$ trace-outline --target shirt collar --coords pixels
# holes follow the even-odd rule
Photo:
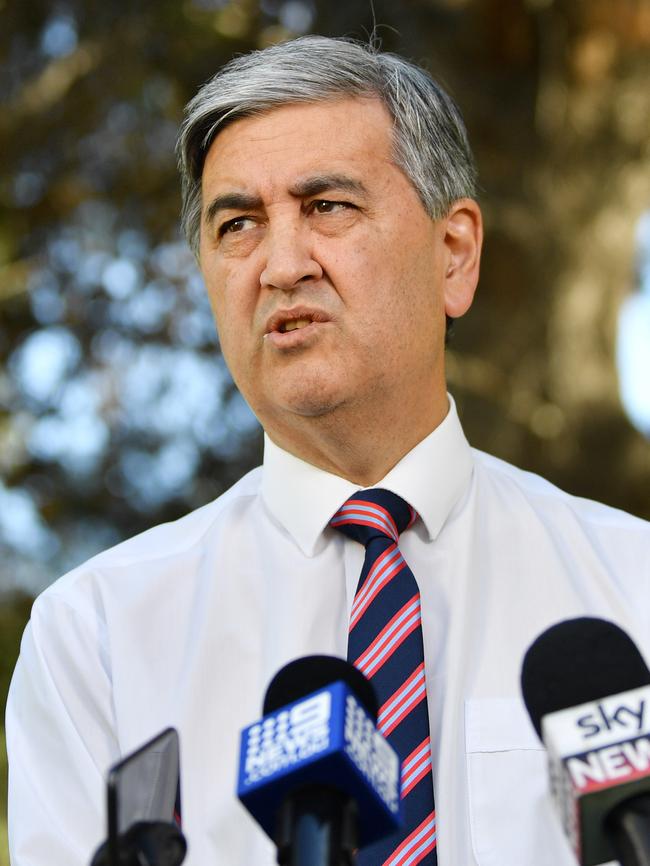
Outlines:
[[[437,537],[452,509],[468,485],[473,469],[472,454],[460,424],[453,398],[449,397],[449,411],[442,423],[401,459],[376,486],[388,489],[404,498],[421,516],[429,541]],[[274,517],[294,539],[306,556],[314,556],[324,542],[323,533],[333,515],[352,493],[359,489],[358,485],[316,467],[281,449],[264,434],[264,465],[261,491],[264,502]]]

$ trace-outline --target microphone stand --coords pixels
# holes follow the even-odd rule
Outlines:
[[[185,857],[187,845],[184,835],[175,824],[167,822],[143,822],[136,822],[123,834],[116,838],[108,839],[96,850],[90,866],[180,866]]]
[[[358,812],[356,804],[352,799],[335,788],[321,785],[302,787],[288,796],[281,805],[278,816],[278,828],[275,839],[278,851],[277,862],[283,866],[354,866],[358,845]]]
[[[605,820],[605,826],[608,837],[621,866],[650,866],[650,793],[636,795],[623,801],[608,814]]]

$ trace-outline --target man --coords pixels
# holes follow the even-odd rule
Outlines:
[[[8,715],[13,863],[17,866],[86,863],[102,835],[103,775],[110,764],[170,723],[181,731],[184,823],[191,866],[272,864],[275,851],[234,798],[239,729],[259,716],[261,698],[271,676],[290,659],[315,652],[345,656],[352,638],[365,548],[329,523],[359,489],[380,489],[402,497],[412,524],[399,535],[399,550],[418,581],[424,657],[432,778],[437,820],[424,849],[375,862],[438,863],[442,866],[567,866],[573,861],[546,800],[545,756],[522,706],[518,682],[522,656],[532,640],[551,623],[583,612],[617,620],[638,640],[647,632],[650,529],[646,523],[600,505],[575,499],[542,480],[469,448],[444,385],[445,321],[467,312],[477,285],[482,217],[473,196],[474,168],[461,117],[451,101],[424,72],[402,60],[347,41],[309,37],[236,59],[204,86],[189,106],[179,145],[184,185],[184,224],[204,275],[225,357],[237,384],[266,429],[264,464],[219,499],[174,524],[158,527],[101,555],[54,584],[36,603],[12,686]]]

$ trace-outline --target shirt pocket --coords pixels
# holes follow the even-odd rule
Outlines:
[[[466,763],[469,798],[469,816],[473,851],[478,866],[574,866],[575,860],[563,835],[548,794],[546,753],[537,737],[524,708],[518,699],[467,699],[465,706]]]

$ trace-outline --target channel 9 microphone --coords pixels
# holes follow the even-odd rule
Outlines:
[[[539,636],[526,653],[522,669],[522,692],[532,723],[547,749],[552,796],[565,832],[581,866],[596,866],[616,859],[624,866],[650,866],[650,672],[638,649],[628,635],[614,623],[594,618],[579,618],[558,623]]]
[[[263,719],[242,731],[238,789],[239,798],[277,846],[278,863],[293,866],[353,866],[357,849],[398,830],[401,824],[400,765],[398,755],[376,729],[377,701],[372,685],[357,668],[342,659],[328,656],[313,656],[296,659],[278,672],[268,687],[263,706]]]

